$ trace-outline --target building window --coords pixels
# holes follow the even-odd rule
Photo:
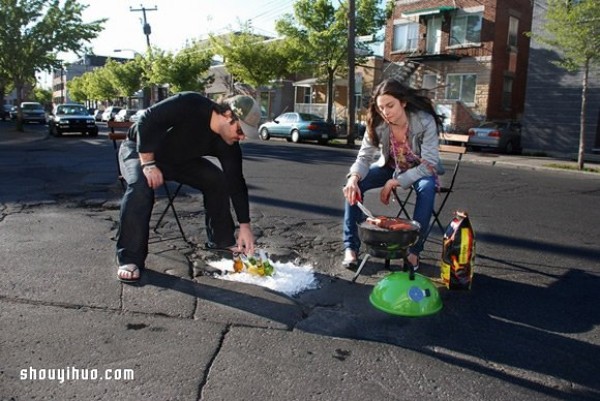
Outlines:
[[[425,74],[423,77],[422,89],[433,90],[437,85],[437,76],[434,74]]]
[[[513,78],[509,76],[505,76],[504,79],[503,84],[502,101],[502,105],[503,109],[507,111],[511,110],[512,104],[512,98]]]
[[[518,29],[519,21],[517,18],[510,16],[509,19],[508,40],[508,44],[509,48],[513,48],[515,49],[517,48],[518,36]]]
[[[419,25],[415,23],[402,23],[394,25],[394,30],[392,47],[392,51],[397,52],[404,52],[416,50],[418,45],[418,37]]]
[[[450,100],[460,100],[468,104],[475,104],[476,76],[476,74],[448,74],[446,81],[446,98]]]
[[[302,87],[302,102],[305,103],[312,103],[311,94],[312,96],[311,88],[309,87]]]
[[[466,14],[458,14],[452,18],[450,46],[457,45],[462,45],[474,43],[479,43],[481,39],[482,13],[472,13]]]
[[[438,16],[433,16],[427,20],[426,46],[426,51],[431,54],[435,54],[439,53],[441,48],[442,34],[442,17]]]

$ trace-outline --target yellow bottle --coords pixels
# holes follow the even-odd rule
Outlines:
[[[257,260],[253,257],[249,257],[247,260],[247,271],[249,274],[256,275],[260,275],[258,269]]]
[[[263,276],[265,275],[265,271],[263,262],[262,258],[259,257],[257,260],[257,272],[259,276]]]

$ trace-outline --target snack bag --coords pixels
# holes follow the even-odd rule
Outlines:
[[[466,212],[460,211],[456,211],[455,216],[446,229],[443,239],[443,246],[441,262],[441,279],[449,290],[470,290],[473,276],[475,257],[475,235],[469,218]]]

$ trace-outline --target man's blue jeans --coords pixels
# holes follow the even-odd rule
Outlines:
[[[425,240],[424,235],[426,234],[432,215],[436,191],[436,186],[435,177],[429,176],[416,181],[413,186],[417,196],[413,215],[413,219],[421,224],[421,234],[417,243],[410,248],[410,252],[418,255],[423,249]],[[364,221],[366,217],[356,205],[352,206],[346,201],[345,206],[343,229],[343,241],[344,249],[351,249],[358,253],[361,243],[358,233],[358,224]],[[372,165],[368,174],[358,184],[360,190],[363,195],[369,190],[383,187],[388,180],[392,178],[394,170],[389,167],[379,167]]]
[[[127,187],[121,203],[119,228],[117,235],[117,260],[119,265],[134,263],[140,268],[144,268],[148,250],[150,220],[154,203],[154,190],[150,188],[141,167],[135,141],[124,140],[119,149],[119,160],[122,176],[127,183]],[[198,159],[179,165],[163,165],[159,166],[166,180],[171,180],[183,183],[202,191],[206,216],[207,236],[210,244],[219,248],[225,248],[235,245],[234,232],[235,228],[230,209],[230,200],[227,188],[227,181],[222,170],[207,159]]]

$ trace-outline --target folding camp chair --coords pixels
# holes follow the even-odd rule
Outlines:
[[[181,189],[183,184],[179,183],[174,192],[171,193],[166,180],[163,185],[163,188],[167,197],[167,205],[162,212],[153,229],[156,233],[161,223],[169,209],[172,211],[183,240],[188,243],[187,238],[183,229],[177,212],[173,204]],[[128,122],[121,122],[109,121],[108,124],[110,131],[108,135],[110,140],[112,140],[115,152],[117,165],[118,179],[123,190],[126,188],[125,181],[121,173],[118,155],[118,142],[126,139],[126,132],[115,132],[115,129],[129,129],[132,123]]]
[[[439,147],[440,157],[446,156],[454,161],[454,167],[449,175],[450,179],[446,183],[442,183],[437,193],[441,196],[441,200],[434,205],[434,209],[432,215],[432,219],[424,236],[426,242],[431,231],[436,223],[443,233],[445,228],[440,219],[441,214],[451,193],[454,193],[454,186],[463,156],[467,150],[466,145],[469,139],[469,135],[442,133],[440,136],[440,143]],[[398,203],[400,208],[396,217],[405,217],[411,219],[407,207],[414,193],[412,186],[404,198],[400,198],[396,190],[393,191],[393,195]],[[447,171],[443,177],[448,176]]]
[[[177,186],[173,192],[170,191],[167,180],[163,183],[163,188],[167,197],[167,205],[162,212],[154,227],[153,231],[157,232],[160,225],[165,216],[170,208],[172,212],[180,232],[183,240],[186,242],[188,242],[183,229],[177,212],[173,204],[179,193],[183,185],[182,183],[177,183]]]

